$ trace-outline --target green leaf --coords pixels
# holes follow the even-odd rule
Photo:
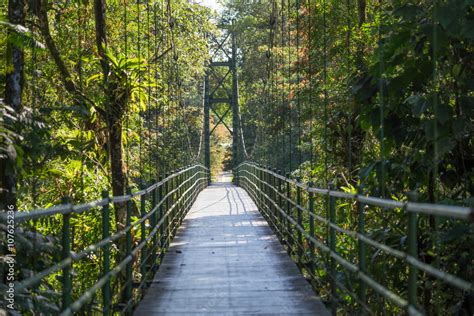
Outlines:
[[[86,79],[86,85],[87,85],[91,84],[89,83],[95,81],[99,79],[102,79],[103,78],[103,74],[102,73],[99,73],[95,74],[91,76]]]
[[[451,109],[448,105],[443,102],[438,102],[437,106],[436,107],[436,117],[439,122],[443,125],[447,123],[451,118]]]
[[[426,110],[427,106],[427,103],[425,98],[419,95],[412,95],[405,100],[405,103],[407,103],[411,106],[413,115],[417,117],[420,117],[422,113]]]
[[[0,24],[6,27],[14,33],[9,33],[8,40],[9,42],[21,48],[32,47],[40,48],[41,49],[45,49],[45,45],[33,38],[31,31],[27,28],[23,26],[18,24],[14,24],[1,20],[0,19]]]

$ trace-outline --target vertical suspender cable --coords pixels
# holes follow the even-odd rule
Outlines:
[[[158,78],[158,53],[159,49],[158,44],[158,27],[157,10],[158,2],[154,2],[153,7],[154,40],[154,51],[156,56],[153,61],[154,69],[155,97],[154,129],[155,133],[154,132],[155,138],[155,144],[156,148],[152,151],[156,154],[155,155],[159,154],[158,150],[159,144],[159,101]],[[159,179],[160,172],[159,171],[159,165],[157,157],[153,165],[155,172],[155,179]]]
[[[437,0],[434,0],[433,5],[432,21],[433,27],[433,35],[432,58],[432,65],[433,87],[433,106],[434,124],[433,128],[434,132],[434,142],[433,147],[434,151],[433,172],[433,180],[435,189],[434,190],[435,200],[429,203],[436,203],[436,198],[437,192],[436,188],[438,176],[439,153],[438,134],[438,99],[439,79],[437,67],[438,41],[438,25],[436,15],[437,17],[438,4]]]
[[[276,4],[275,0],[272,0],[271,3],[272,8],[271,11],[269,24],[270,28],[270,36],[269,51],[268,49],[269,55],[268,54],[269,62],[269,108],[273,113],[275,104],[274,102],[274,98],[275,82],[274,84],[275,77],[274,72],[275,72],[274,47],[275,28],[276,16]],[[276,156],[273,151],[277,149],[272,146],[267,146],[268,150],[268,160],[271,166],[275,166],[278,161]],[[273,132],[272,130],[272,135],[274,135]]]
[[[150,24],[150,9],[149,0],[146,3],[146,10],[147,26],[146,30],[147,46],[147,52],[146,56],[147,64],[146,63],[148,76],[147,81],[148,86],[147,93],[147,120],[146,124],[147,132],[148,162],[148,181],[151,182],[152,180],[152,168],[151,159],[152,161],[151,152],[152,154],[151,143],[152,128],[151,119],[151,100],[152,96],[151,87],[151,63],[152,65],[150,50],[150,39],[151,35]]]
[[[139,92],[138,96],[139,114],[138,112],[139,142],[139,183],[141,187],[143,184],[143,170],[142,143],[143,139],[142,130],[141,95]],[[140,4],[140,0],[137,0],[136,4],[137,12],[137,56],[139,61],[142,62],[141,49],[141,21],[140,17],[141,11]],[[142,81],[141,76],[138,79],[138,84],[141,88]]]
[[[37,111],[36,107],[37,89],[38,82],[37,79],[37,55],[36,46],[34,41],[35,37],[35,26],[33,22],[30,26],[31,34],[34,43],[32,47],[31,58],[31,63],[32,65],[31,70],[32,104],[32,117],[33,123],[36,119]],[[35,254],[37,250],[37,230],[38,220],[34,219],[32,222],[32,230],[33,234],[32,251]],[[36,207],[36,190],[33,185],[31,192],[31,196],[33,208]],[[33,256],[32,261],[33,267],[36,267],[37,261],[37,256]]]
[[[165,115],[167,122],[166,131],[168,135],[167,139],[173,137],[172,131],[169,130],[172,128],[172,104],[171,100],[172,88],[172,74],[170,68],[171,63],[169,53],[166,56],[166,64],[167,80],[166,78],[167,84],[167,109],[168,113]],[[166,40],[167,46],[170,45],[169,35],[168,32],[170,13],[170,1],[166,0],[166,19],[167,17]],[[170,165],[167,161],[168,169],[173,169],[174,165]],[[166,158],[171,160],[170,154]],[[173,163],[174,164],[174,160]]]
[[[434,142],[433,146],[434,154],[432,182],[433,190],[433,195],[431,203],[435,203],[438,199],[438,188],[437,190],[439,174],[439,147],[438,140],[439,136],[438,125],[439,85],[438,62],[438,31],[439,25],[437,20],[438,12],[438,0],[433,0],[433,7],[432,17],[433,31],[432,59],[433,93],[433,114],[434,118],[433,122]],[[436,254],[441,252],[441,244],[439,230],[439,218],[434,215],[430,221],[430,225],[433,226],[434,232],[434,247],[433,252]],[[440,265],[440,256],[435,254],[434,265],[438,269]],[[434,296],[440,289],[439,284],[433,288]],[[434,310],[440,310],[439,302],[436,300]]]
[[[310,141],[310,181],[311,179],[314,167],[314,143],[313,139],[314,121],[314,114],[313,95],[314,91],[313,74],[314,69],[313,62],[313,35],[314,29],[312,18],[313,20],[312,11],[311,0],[308,0],[308,38],[307,42],[308,48],[309,78],[309,96],[310,118],[310,129],[309,133]]]
[[[163,145],[161,149],[163,154],[159,156],[166,158],[164,147],[164,143],[166,127],[166,108],[165,89],[165,55],[161,55],[161,61],[160,70],[161,74],[160,78],[162,87],[161,88],[161,109],[160,114],[162,118],[162,129],[161,138],[163,139],[162,143]],[[165,41],[165,37],[166,31],[164,27],[164,23],[165,15],[164,11],[165,9],[164,0],[161,1],[160,20],[160,41],[163,53],[161,54],[165,54],[165,50],[167,49],[167,44]],[[166,172],[167,167],[164,162],[166,160],[162,160],[160,165],[162,169],[162,175],[164,176]]]
[[[324,164],[325,174],[324,178],[325,182],[324,184],[326,188],[329,186],[328,179],[328,134],[327,130],[328,128],[327,124],[328,122],[328,102],[327,79],[327,32],[326,9],[327,11],[326,4],[326,0],[323,0],[323,83],[324,105],[324,133],[323,137],[324,147]]]
[[[288,151],[290,162],[290,168],[289,172],[293,171],[293,160],[292,149],[293,137],[292,133],[293,133],[292,127],[293,123],[293,112],[291,108],[291,98],[292,100],[291,91],[291,31],[290,27],[291,9],[291,0],[288,0],[287,14],[288,16],[287,20],[288,30],[288,39],[287,43],[288,51],[288,117],[288,122],[289,126],[288,133]]]
[[[124,14],[123,12],[124,26],[124,52],[125,58],[128,58],[128,48],[127,17],[127,0],[123,1]],[[126,136],[129,132],[129,127],[130,105],[130,101],[128,98],[129,93],[128,89],[129,85],[129,79],[127,75],[126,80],[126,87],[125,92],[127,95],[127,102],[125,116],[125,120]],[[130,186],[129,181],[129,175],[130,163],[129,154],[130,142],[129,137],[126,137],[125,157],[126,161],[126,187]]]
[[[349,79],[351,75],[351,58],[352,54],[351,47],[351,37],[352,33],[351,14],[350,16],[351,10],[351,0],[346,0],[346,4],[348,12],[347,15],[347,29],[348,27],[346,44],[347,46],[347,57],[348,55],[346,74]],[[347,117],[347,130],[348,134],[347,136],[348,150],[347,148],[348,154],[348,164],[347,169],[350,179],[352,176],[351,172],[352,168],[352,128],[353,130],[352,121],[352,117],[354,110],[351,110]],[[348,94],[348,105],[351,101],[351,96],[352,95]],[[346,85],[349,87],[350,81],[346,79]]]
[[[285,0],[281,0],[280,5],[280,45],[279,72],[280,82],[279,86],[281,103],[281,112],[283,115],[285,108],[285,101],[284,88],[283,90],[284,84],[284,55],[283,51],[284,47],[284,35],[285,37],[284,28],[284,14],[285,6],[284,8]],[[281,144],[279,147],[281,151],[278,156],[280,160],[284,157],[284,151],[286,146],[285,137],[285,121],[283,117],[281,119]]]
[[[296,104],[296,112],[297,134],[297,141],[298,145],[297,149],[299,177],[302,177],[302,165],[301,132],[301,81],[301,71],[300,48],[300,0],[296,0],[296,8],[295,6],[296,14],[296,70],[297,74],[295,90]]]
[[[384,74],[384,45],[381,32],[382,22],[383,6],[382,1],[379,2],[380,8],[380,15],[378,28],[379,46],[379,69],[380,73],[379,84],[379,101],[380,105],[379,118],[380,122],[379,123],[380,158],[379,159],[381,164],[380,167],[380,195],[385,198],[385,147],[384,124],[384,109],[385,105],[384,103],[385,95],[384,87],[385,83]]]
[[[379,125],[380,153],[380,195],[383,199],[385,196],[385,148],[384,122],[385,110],[385,78],[384,73],[385,69],[384,60],[384,40],[382,37],[383,11],[383,1],[381,0],[379,2],[379,20],[378,29],[379,51],[379,73],[380,71],[379,80],[379,101],[380,105],[379,120],[380,120]],[[381,214],[383,222],[387,223],[389,221],[386,217],[387,213],[382,211]],[[382,240],[385,244],[386,235],[384,230],[382,230]],[[385,270],[386,263],[384,260],[382,263],[382,269]],[[381,296],[381,306],[384,306],[384,300]],[[386,315],[385,307],[383,310],[383,315]],[[380,282],[383,284],[386,282],[382,281]]]
[[[79,83],[79,89],[82,94],[83,90],[83,86],[82,65],[82,37],[84,29],[83,20],[81,15],[82,11],[80,2],[78,5],[79,10],[78,11],[78,24],[79,28],[78,35],[78,61]],[[81,182],[81,202],[85,202],[84,189],[84,162],[85,158],[82,156],[86,154],[85,152],[84,137],[84,129],[80,132],[81,134],[80,138],[81,146],[81,174],[80,178]],[[85,104],[81,104],[82,107]],[[84,116],[82,113],[82,119]],[[82,99],[80,102],[82,103]]]

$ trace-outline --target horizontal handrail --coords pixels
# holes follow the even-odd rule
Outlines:
[[[407,262],[417,265],[419,269],[447,282],[452,285],[466,291],[474,291],[474,284],[468,282],[448,273],[435,269],[419,260],[405,253],[371,239],[365,235],[352,230],[345,229],[314,213],[309,210],[308,209],[297,204],[292,200],[282,196],[287,201],[291,203],[294,207],[303,211],[313,218],[326,225],[340,232],[350,236],[356,239],[359,239],[376,248],[392,255]],[[242,171],[253,176],[255,180],[265,185],[277,194],[282,195],[276,188],[267,182],[257,178],[257,177],[246,170]],[[272,205],[274,202],[272,199],[271,201]],[[250,180],[246,176],[245,179]],[[280,207],[278,211],[282,210]]]
[[[334,262],[329,265],[327,274],[331,282],[331,306],[335,312],[341,299],[337,297],[336,287],[345,292],[362,308],[370,312],[364,295],[351,292],[349,286],[345,286],[337,279],[334,271],[336,263],[359,280],[361,289],[368,287],[411,315],[423,315],[416,303],[416,279],[417,271],[421,271],[465,293],[474,293],[473,283],[420,260],[417,256],[416,248],[412,248],[417,239],[416,215],[421,214],[447,217],[456,220],[472,221],[472,208],[467,207],[398,201],[348,193],[330,189],[324,189],[308,186],[251,162],[244,162],[234,169],[235,182],[247,191],[282,241],[286,240],[289,252],[293,251],[293,244],[297,249],[297,261],[301,263],[302,257],[307,258],[312,266],[320,266],[314,260],[314,250],[308,253],[303,241],[305,239],[310,248],[314,246]],[[364,230],[364,206],[382,207],[385,212],[392,209],[399,209],[409,216],[408,226],[408,251],[399,250],[369,237]],[[370,275],[365,265],[365,244],[374,247],[374,251],[381,251],[394,258],[401,260],[408,265],[409,274],[408,289],[408,298],[404,298]],[[336,199],[356,200],[359,214],[359,230],[352,230],[340,226],[335,222],[336,206]],[[340,255],[336,247],[336,232],[350,237],[358,243],[358,255],[351,257],[360,259],[358,263],[354,263]],[[319,195],[328,202],[326,218],[315,213],[314,198]],[[323,241],[314,234],[315,221],[327,228],[327,240]],[[316,281],[317,276],[306,267],[305,272]],[[303,202],[302,195],[304,191],[307,198]],[[297,212],[297,219],[293,217],[293,211]],[[292,229],[295,229],[297,235],[293,236]],[[291,197],[296,195],[296,201]]]
[[[328,195],[333,197],[349,199],[355,200],[369,205],[391,209],[398,208],[404,209],[411,212],[420,213],[431,215],[441,216],[466,220],[474,221],[474,207],[468,207],[451,205],[424,203],[402,201],[398,201],[390,199],[385,199],[357,194],[353,194],[341,191],[329,189],[324,189],[315,187],[311,187],[303,183],[293,179],[288,178],[273,171],[260,166],[258,164],[250,162],[243,162],[238,168],[243,165],[250,165],[273,176],[286,182],[288,182],[310,193],[313,193],[321,195]]]
[[[172,174],[160,181],[151,185],[147,188],[127,195],[115,196],[110,197],[75,205],[70,203],[62,204],[46,208],[33,209],[29,211],[17,211],[15,214],[15,222],[20,222],[58,214],[81,213],[97,207],[105,205],[110,202],[115,203],[121,203],[129,201],[135,197],[138,197],[149,193],[174,178],[194,168],[199,167],[204,170],[208,170],[208,168],[201,164],[197,164],[192,166],[187,167]],[[0,213],[0,220],[5,221],[7,220],[6,214]]]
[[[64,268],[72,263],[84,258],[88,255],[121,238],[129,231],[133,228],[138,226],[153,215],[158,209],[171,195],[184,186],[187,182],[200,173],[197,173],[164,196],[158,204],[149,212],[139,220],[126,227],[105,239],[103,239],[95,244],[89,246],[80,252],[75,254],[71,254],[71,256],[57,263],[53,266],[35,274],[34,276],[21,282],[16,283],[15,288],[19,291],[30,287],[45,277]],[[169,215],[169,212],[164,214],[165,217]],[[173,205],[171,209],[175,207],[175,205]],[[200,178],[197,181],[204,179]],[[196,181],[193,186],[197,183]]]
[[[170,215],[173,210],[177,207],[184,197],[187,197],[187,201],[192,195],[188,196],[186,195],[191,189],[196,190],[196,186],[200,181],[207,180],[207,177],[201,177],[195,181],[193,185],[185,191],[177,201],[172,205],[155,226],[146,239],[138,244],[131,253],[131,254],[121,261],[117,266],[117,268],[112,270],[109,274],[104,276],[100,279],[90,288],[84,292],[82,296],[71,305],[71,307],[63,311],[60,315],[73,315],[74,312],[78,311],[92,298],[92,294],[102,287],[106,281],[124,269],[126,264],[135,257],[142,248],[157,234],[159,229],[163,225],[165,221]]]
[[[20,292],[35,288],[44,279],[52,276],[56,273],[61,273],[62,295],[61,315],[71,315],[80,310],[97,295],[97,291],[101,290],[103,301],[102,306],[104,315],[110,315],[112,302],[111,279],[126,269],[124,281],[120,283],[119,293],[113,292],[116,298],[120,299],[121,304],[125,306],[122,312],[129,314],[137,298],[133,291],[142,290],[148,279],[149,272],[159,265],[157,250],[162,254],[166,250],[182,220],[200,191],[208,185],[209,179],[209,170],[201,164],[196,164],[179,170],[141,191],[131,192],[129,188],[127,195],[110,197],[104,192],[102,199],[76,205],[70,204],[60,205],[45,209],[39,209],[28,212],[16,212],[17,224],[41,217],[50,217],[62,214],[62,225],[60,229],[62,236],[62,254],[61,259],[50,266],[25,279],[15,282],[15,291]],[[79,214],[92,209],[98,210],[102,225],[102,238],[91,245],[87,246],[75,253],[71,248],[71,214]],[[72,285],[71,268],[81,260],[99,251],[102,258],[102,266],[99,278],[74,300],[72,296]],[[119,202],[126,202],[126,222],[124,227],[111,234],[110,229],[110,223],[112,219],[109,207]],[[118,258],[116,263],[112,264],[111,260],[110,245],[123,239],[126,252]],[[132,202],[135,198],[140,200],[140,217],[135,222],[131,223],[132,207]],[[133,262],[139,258],[140,280],[140,285],[136,290],[134,286]],[[141,229],[141,237],[137,245],[132,244],[132,232]],[[147,198],[152,204],[147,204]]]

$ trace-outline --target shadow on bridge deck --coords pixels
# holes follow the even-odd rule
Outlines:
[[[297,268],[295,263],[290,259],[246,192],[242,189],[231,185],[229,176],[223,175],[218,182],[210,186],[201,193],[186,217],[167,253],[161,266],[144,298],[135,311],[135,315],[167,314],[172,315],[239,315],[277,314],[286,315],[330,315]]]

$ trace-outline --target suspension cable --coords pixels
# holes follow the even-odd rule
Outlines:
[[[293,133],[292,128],[293,115],[292,114],[292,100],[293,96],[291,94],[291,31],[290,27],[291,7],[291,0],[288,0],[287,13],[287,22],[288,28],[287,32],[288,38],[287,44],[288,54],[288,111],[289,133],[289,141],[288,145],[289,149],[289,170],[291,173],[292,169],[292,133]]]
[[[155,140],[155,144],[156,148],[152,151],[156,154],[158,154],[159,142],[159,102],[158,79],[158,60],[153,60],[154,70],[155,95],[154,130]],[[153,17],[154,33],[153,31],[154,37],[154,51],[157,52],[159,48],[158,43],[158,27],[157,10],[158,2],[154,2],[153,7]],[[155,180],[158,180],[160,175],[159,170],[158,158],[157,156],[154,164],[155,172]]]
[[[300,0],[296,0],[296,58],[296,67],[297,77],[296,81],[295,94],[297,106],[296,116],[297,122],[297,134],[298,140],[297,138],[298,146],[297,151],[298,157],[298,161],[299,177],[302,178],[302,151],[301,147],[302,145],[301,132],[302,134],[301,127],[301,71],[300,48]]]
[[[285,75],[284,77],[285,67],[284,51],[285,41],[285,30],[284,26],[285,20],[285,0],[281,0],[280,9],[281,22],[280,31],[280,51],[279,66],[281,82],[279,86],[280,95],[281,101],[281,108],[282,112],[280,113],[285,113],[285,91],[284,87],[285,83]],[[282,115],[281,118],[281,123],[282,127],[281,132],[281,144],[279,147],[281,151],[279,158],[284,157],[284,151],[286,147],[286,139],[285,130],[286,125]]]
[[[326,10],[327,12],[326,4],[326,0],[323,0],[323,83],[324,105],[324,134],[323,138],[324,146],[324,161],[325,177],[324,175],[325,183],[325,187],[329,187],[328,178],[328,132],[328,128],[327,124],[328,120],[328,101],[327,78],[327,31]]]
[[[384,41],[382,37],[382,13],[383,15],[382,1],[379,2],[380,18],[378,29],[379,51],[379,70],[380,74],[379,83],[379,101],[380,105],[379,114],[379,129],[380,155],[379,159],[381,164],[380,167],[380,196],[385,198],[385,134],[384,129],[385,103],[385,95],[384,86],[385,82],[384,75],[385,68],[384,61]]]
[[[311,0],[309,0],[308,3],[308,45],[308,52],[309,74],[308,76],[309,80],[309,96],[310,118],[310,130],[309,134],[310,140],[310,178],[311,180],[314,168],[314,142],[313,138],[314,124],[314,118],[315,114],[313,102],[314,85],[313,80],[313,73],[314,69],[313,60],[313,28],[312,13]]]
[[[127,17],[127,9],[128,1],[124,0],[123,3],[124,11],[123,16],[124,22],[124,26],[123,30],[124,34],[124,54],[126,59],[128,59],[128,35],[127,24],[128,26]],[[129,128],[130,113],[129,90],[129,78],[130,77],[126,76],[125,92],[127,96],[126,100],[127,100],[125,117],[126,135],[128,136]],[[129,184],[130,154],[129,155],[130,147],[130,142],[129,137],[126,138],[125,156],[126,162],[126,185],[128,188]]]
[[[143,135],[141,103],[141,93],[138,93],[138,103],[139,107],[138,116],[139,152],[139,185],[142,186],[143,184],[143,170],[144,172],[143,163],[143,149],[142,147]],[[136,40],[137,50],[137,54],[138,60],[142,61],[141,42],[141,33],[142,29],[140,15],[141,15],[140,0],[137,0],[136,4],[137,12],[137,36]],[[140,75],[138,79],[138,85],[141,87],[142,80]]]
[[[151,130],[152,126],[151,121],[151,98],[152,94],[151,89],[151,70],[150,43],[151,38],[150,21],[150,9],[149,0],[146,3],[146,11],[147,27],[146,31],[147,43],[147,52],[146,56],[147,64],[147,77],[148,75],[147,82],[147,116],[146,125],[145,125],[148,130],[146,138],[147,138],[148,156],[148,181],[151,182],[152,180],[152,157],[151,152],[152,154],[151,143]]]
[[[434,132],[434,143],[433,147],[434,153],[433,168],[434,196],[434,200],[429,203],[435,203],[437,199],[437,193],[436,186],[438,181],[439,165],[439,146],[438,139],[439,135],[438,126],[438,103],[439,83],[438,66],[437,68],[438,60],[438,23],[437,19],[438,9],[438,1],[434,0],[433,3],[432,21],[433,33],[432,58],[432,67],[433,89],[433,106],[434,124],[433,128]]]
[[[78,6],[79,8],[77,16],[79,29],[77,33],[77,39],[78,61],[79,85],[79,90],[82,95],[83,93],[83,82],[82,59],[82,42],[83,34],[85,27],[83,24],[84,20],[81,13],[84,11],[80,9],[81,4],[79,2]],[[80,141],[81,151],[80,155],[81,167],[80,181],[81,181],[80,187],[81,197],[81,201],[83,202],[85,201],[84,186],[84,172],[85,174],[84,162],[85,158],[84,157],[86,154],[84,142],[85,142],[84,137],[85,127],[84,125],[84,129],[80,131]],[[85,126],[84,118],[84,114],[81,110],[82,122]],[[84,104],[81,99],[81,108]]]
[[[275,68],[274,47],[274,43],[276,20],[276,0],[271,0],[271,12],[269,22],[270,31],[269,46],[269,62],[270,66],[269,81],[270,86],[269,91],[269,103],[271,112],[274,112],[274,108],[275,104],[274,100],[275,90]],[[272,146],[267,146],[269,153],[268,155],[271,166],[275,166],[278,161],[276,156],[273,152],[275,148]]]

